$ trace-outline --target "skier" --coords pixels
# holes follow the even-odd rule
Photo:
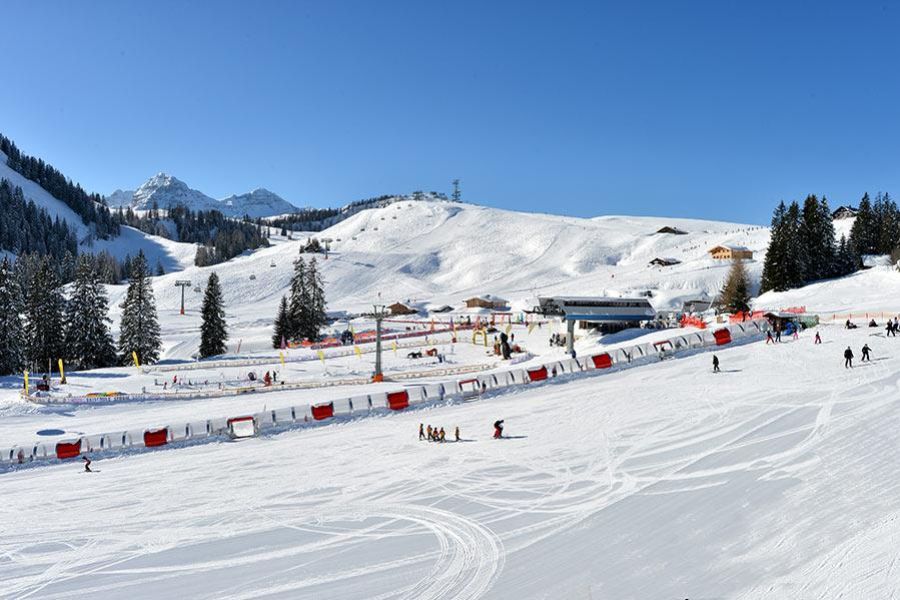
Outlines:
[[[777,327],[775,337],[775,342],[781,342],[781,329]]]
[[[438,438],[440,442],[444,442],[445,440],[445,431],[443,427],[441,427],[439,431],[439,435]]]
[[[814,344],[814,345],[819,344],[823,343],[822,342],[820,335],[821,334],[817,331],[815,335]]]
[[[460,440],[461,442],[460,431],[460,430],[458,426],[456,426],[455,429],[455,441],[459,442]]]
[[[717,356],[713,354],[713,361],[712,359],[713,369],[714,373],[719,372],[720,372],[719,364],[719,360]]]
[[[852,368],[852,360],[854,356],[850,347],[848,346],[844,353],[845,363],[845,368]]]
[[[425,439],[425,433],[424,426],[421,422],[419,428],[419,440],[421,441]]]
[[[272,382],[272,379],[269,371],[267,371],[264,376],[263,382],[264,381],[264,386],[271,386]]]
[[[870,356],[870,352],[871,350],[866,343],[862,348],[861,351],[862,351],[862,355],[861,362],[871,362]]]
[[[427,433],[427,437],[428,441],[433,441],[433,437],[432,428],[430,424],[429,424],[426,429]]]
[[[85,472],[93,472],[90,467],[90,466],[92,462],[90,458],[86,456],[82,456],[82,460],[84,461]]]
[[[273,383],[277,383],[278,382],[277,377],[277,372],[273,370],[272,373],[272,377]]]
[[[498,439],[502,438],[503,430],[503,426],[504,420],[499,420],[494,422],[494,439]]]
[[[770,330],[767,333],[766,343],[767,345],[770,343],[774,343],[774,339]]]

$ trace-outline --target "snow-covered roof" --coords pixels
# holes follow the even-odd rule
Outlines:
[[[720,244],[710,249],[710,252],[720,249],[728,249],[734,251],[750,251],[750,249],[744,246],[725,244]]]
[[[501,303],[505,304],[509,301],[500,297],[489,294],[482,295],[471,297],[466,300],[466,302],[473,300],[482,300],[486,302],[497,303]]]

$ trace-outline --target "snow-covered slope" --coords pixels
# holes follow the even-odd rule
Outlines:
[[[81,240],[89,234],[90,230],[83,222],[80,216],[65,204],[54,197],[37,183],[26,178],[12,169],[7,164],[7,156],[0,151],[0,178],[9,180],[15,186],[22,188],[25,197],[33,202],[39,207],[45,209],[52,218],[58,218],[64,221],[76,230],[78,239]]]
[[[900,312],[900,273],[895,267],[876,267],[837,279],[824,281],[784,292],[767,292],[754,300],[754,307],[768,309],[802,306],[811,312],[824,313],[837,312],[841,313],[849,311]]]
[[[136,190],[117,190],[105,198],[110,207],[130,207],[136,210],[149,210],[154,204],[161,209],[167,209],[180,205],[195,211],[217,210],[230,217],[239,218],[245,215],[255,218],[278,215],[295,212],[297,208],[269,190],[259,188],[247,193],[229,196],[221,200],[216,200],[190,187],[182,181],[165,173],[158,173],[146,181]]]
[[[715,598],[846,599],[892,598],[899,592],[896,564],[900,508],[896,471],[900,459],[897,343],[868,336],[868,331],[825,327],[822,345],[813,345],[810,333],[771,347],[761,342],[718,350],[723,372],[712,374],[707,353],[588,378],[576,377],[465,402],[335,423],[233,443],[218,443],[95,460],[96,475],[87,475],[73,462],[3,474],[0,513],[0,596],[12,598],[297,598],[474,600]],[[232,411],[321,401],[321,390],[236,399]],[[465,443],[437,444],[417,441],[419,422],[460,430]],[[842,348],[873,345],[876,359],[848,371],[840,365]],[[47,414],[40,427],[69,428],[69,411]],[[115,420],[135,407],[77,409]],[[490,440],[491,422],[505,418],[508,440]],[[164,406],[155,405],[149,423],[167,424]]]
[[[767,228],[695,220],[636,217],[573,218],[514,212],[450,202],[410,201],[361,212],[325,231],[311,235],[331,239],[332,253],[317,256],[325,280],[329,310],[368,311],[374,303],[409,299],[461,308],[463,299],[478,294],[493,294],[509,299],[516,309],[533,308],[536,294],[633,294],[651,290],[656,308],[679,307],[681,300],[717,294],[727,274],[730,263],[709,258],[708,249],[720,243],[739,244],[763,253],[768,239]],[[273,246],[243,255],[225,263],[205,268],[190,266],[183,272],[153,279],[160,311],[171,315],[172,344],[165,356],[185,358],[195,351],[202,286],[213,270],[220,276],[229,324],[235,338],[243,339],[247,351],[270,346],[271,325],[281,296],[288,292],[293,265],[308,235],[300,234],[292,242],[273,238]],[[176,318],[181,298],[175,279],[190,279],[198,287],[187,296],[188,315]],[[648,264],[656,256],[677,258],[681,263],[672,267],[653,267]],[[116,311],[125,287],[111,287],[111,306]],[[689,232],[685,235],[654,234],[666,224]],[[747,263],[752,277],[757,280],[762,266],[758,259]]]

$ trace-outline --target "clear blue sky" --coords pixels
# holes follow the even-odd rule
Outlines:
[[[7,0],[2,3],[4,93],[0,95],[0,129],[27,152],[41,156],[95,192],[134,187],[158,171],[167,171],[215,198],[264,186],[298,205],[330,206],[369,196],[422,189],[449,192],[452,178],[461,178],[464,199],[491,206],[578,215],[633,214],[701,217],[764,223],[778,199],[800,199],[808,193],[827,194],[833,205],[856,201],[864,191],[900,193],[900,9],[890,2],[388,2],[272,2],[65,1]]]

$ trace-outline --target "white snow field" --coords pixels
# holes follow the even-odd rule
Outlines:
[[[760,342],[717,350],[723,372],[713,375],[708,352],[597,376],[563,379],[470,401],[341,422],[249,440],[156,451],[94,462],[100,473],[84,474],[75,462],[3,473],[0,509],[0,596],[7,598],[338,598],[342,599],[703,598],[889,598],[900,592],[896,566],[900,484],[895,474],[900,459],[898,394],[899,342],[867,329],[820,328],[825,343],[813,346],[812,331],[773,347]],[[431,443],[417,441],[418,423],[461,429],[465,442]],[[844,369],[841,354],[848,344],[858,353],[863,342],[873,347],[873,362]],[[508,440],[490,440],[492,421],[505,418]]]

